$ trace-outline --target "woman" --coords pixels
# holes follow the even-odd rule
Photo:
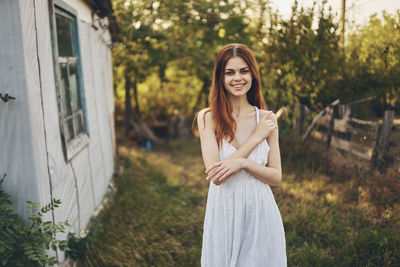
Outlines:
[[[264,110],[265,104],[261,92],[260,76],[254,56],[246,46],[239,44],[229,44],[224,47],[217,56],[214,68],[212,86],[209,98],[210,107],[202,110],[198,113],[197,121],[200,135],[202,153],[207,175],[206,179],[210,181],[204,225],[201,263],[203,267],[225,267],[241,266],[245,267],[286,266],[286,250],[284,229],[281,217],[269,185],[276,185],[280,183],[282,174],[278,137],[277,118],[272,112]]]

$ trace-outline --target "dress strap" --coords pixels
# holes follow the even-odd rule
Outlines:
[[[259,121],[259,110],[257,106],[254,106],[256,111],[256,122],[258,125]]]

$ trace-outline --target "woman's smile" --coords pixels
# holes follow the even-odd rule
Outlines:
[[[243,84],[232,84],[232,88],[233,87],[236,89],[240,89],[245,85],[247,84],[245,83],[241,83]]]

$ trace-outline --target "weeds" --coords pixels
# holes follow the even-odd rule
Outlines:
[[[53,210],[61,204],[61,200],[51,199],[50,203],[40,208],[39,203],[27,201],[30,212],[28,224],[20,217],[13,213],[12,209],[8,206],[12,204],[9,195],[5,192],[1,186],[6,176],[4,173],[4,177],[0,180],[0,266],[52,266],[59,263],[56,257],[47,255],[49,251],[66,250],[66,240],[57,240],[56,233],[64,233],[66,228],[71,226],[67,221],[55,223],[51,221],[44,221],[44,214]]]

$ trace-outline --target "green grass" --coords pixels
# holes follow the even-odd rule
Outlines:
[[[179,266],[183,263],[187,266],[198,266],[201,250],[202,222],[203,218],[205,201],[204,197],[207,191],[206,183],[201,182],[199,178],[203,169],[201,162],[201,156],[196,153],[191,153],[190,146],[195,146],[199,144],[189,143],[184,155],[179,155],[179,145],[170,145],[171,152],[167,153],[161,151],[148,153],[144,152],[130,151],[128,157],[122,159],[123,173],[115,178],[116,192],[113,199],[93,222],[93,225],[101,225],[101,230],[97,230],[90,248],[81,262],[81,266]]]
[[[368,172],[341,154],[320,152],[320,146],[309,144],[300,144],[295,138],[288,136],[281,139],[282,162],[284,171],[283,182],[273,189],[284,223],[287,246],[288,266],[400,266],[400,220],[398,216],[400,209],[398,194],[399,187],[397,176],[391,172],[384,175]],[[180,143],[176,141],[162,147],[150,153],[121,147],[120,153],[123,157],[120,163],[121,174],[115,178],[116,190],[112,200],[92,223],[92,233],[84,258],[80,260],[80,266],[199,266],[200,262],[203,221],[208,185],[205,181],[204,169],[198,140]]]

